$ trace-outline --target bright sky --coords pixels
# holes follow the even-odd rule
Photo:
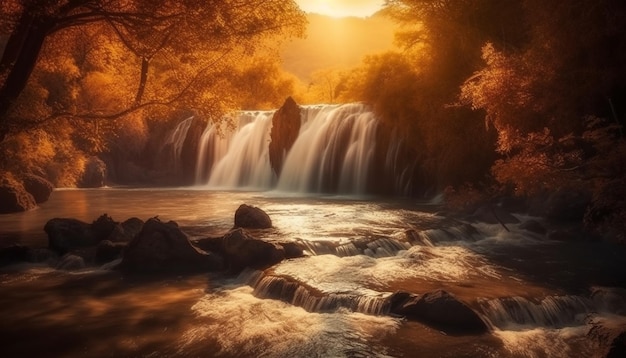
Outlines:
[[[337,17],[355,16],[358,17],[367,17],[380,10],[385,0],[296,0],[296,1],[304,12],[312,12]]]

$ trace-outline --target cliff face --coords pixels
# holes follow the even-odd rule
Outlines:
[[[272,119],[272,128],[270,134],[271,141],[269,147],[269,152],[271,167],[276,174],[280,175],[286,154],[292,146],[298,136],[300,130],[301,122],[300,106],[289,96],[283,105],[275,113]]]

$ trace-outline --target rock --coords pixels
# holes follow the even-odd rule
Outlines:
[[[291,148],[299,134],[301,123],[300,108],[292,97],[288,97],[284,103],[274,114],[272,120],[272,126],[270,134],[271,141],[269,145],[269,149],[270,163],[272,168],[277,175],[280,175],[286,154]]]
[[[520,222],[517,218],[505,210],[500,207],[493,205],[487,205],[481,207],[477,209],[471,217],[471,219],[480,222],[491,224],[497,224],[501,223],[508,224],[516,224]]]
[[[521,229],[534,233],[541,235],[545,235],[547,233],[547,229],[539,222],[536,220],[531,219],[522,223],[519,227]]]
[[[156,218],[147,221],[138,235],[124,249],[123,257],[120,267],[123,271],[137,273],[169,273],[198,272],[221,269],[222,263],[219,257],[212,253],[208,253],[194,246],[189,240],[186,234],[180,230],[175,222],[165,223]]]
[[[272,227],[272,222],[268,214],[263,211],[262,209],[244,204],[243,204],[235,211],[234,223],[234,227],[237,228],[263,229]]]
[[[225,235],[222,239],[222,251],[232,271],[238,271],[246,267],[257,269],[265,269],[285,259],[285,251],[283,247],[279,245],[254,238],[241,229],[235,229]]]
[[[591,327],[587,334],[587,338],[591,341],[594,346],[595,357],[618,358],[626,357],[626,325],[623,320],[619,321],[603,318],[595,318],[590,323]]]
[[[31,252],[30,248],[20,245],[15,244],[7,247],[0,248],[0,267],[17,263],[29,261],[30,260]]]
[[[9,174],[4,174],[0,179],[0,214],[20,212],[27,211],[36,208],[36,202],[33,196],[27,192],[23,185]]]
[[[277,243],[283,248],[285,254],[285,258],[287,259],[303,257],[304,256],[303,249],[301,246],[294,242],[279,242],[281,243]]]
[[[591,196],[588,192],[580,190],[572,190],[562,189],[550,194],[543,206],[544,214],[548,219],[561,222],[581,222],[589,205],[591,202]]]
[[[70,271],[78,270],[82,269],[86,267],[85,262],[83,258],[79,256],[71,254],[65,254],[60,260],[55,269]]]
[[[38,205],[39,204],[47,201],[49,198],[54,188],[53,184],[49,181],[39,176],[32,174],[28,174],[23,176],[23,184],[26,191],[32,195]]]
[[[92,232],[98,242],[109,238],[118,225],[112,218],[105,213],[92,222],[91,227]]]
[[[97,264],[101,264],[113,261],[121,257],[122,251],[126,247],[127,243],[115,243],[109,240],[103,240],[97,245],[95,255],[95,261]]]
[[[420,296],[404,292],[396,292],[389,298],[390,312],[402,316],[419,321],[448,334],[481,334],[489,331],[489,327],[481,317],[468,306],[446,291],[438,290]]]
[[[91,229],[91,225],[76,219],[66,218],[55,218],[48,221],[44,227],[44,231],[48,234],[49,248],[62,255],[74,249],[97,245],[97,240]]]
[[[143,226],[144,222],[140,219],[133,217],[119,224],[116,223],[109,235],[106,239],[113,242],[128,242],[132,240],[141,230]]]
[[[87,161],[85,165],[85,169],[81,179],[78,186],[82,188],[97,188],[105,186],[106,178],[106,174],[107,170],[106,165],[101,159],[95,156],[91,156]]]

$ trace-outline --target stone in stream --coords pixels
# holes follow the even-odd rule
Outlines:
[[[272,227],[272,222],[268,214],[261,209],[256,207],[243,204],[235,211],[234,224],[235,229],[236,228],[263,229],[270,228]]]
[[[120,267],[123,271],[133,273],[171,273],[200,272],[221,269],[223,264],[221,258],[212,253],[208,253],[194,246],[185,233],[181,231],[176,223],[172,221],[165,223],[156,218],[147,221],[143,226],[142,230],[124,249],[122,261]]]
[[[95,263],[99,264],[103,264],[118,259],[122,254],[123,249],[128,245],[122,242],[113,242],[109,240],[103,240],[97,245],[95,253]]]
[[[449,292],[442,290],[437,290],[421,295],[417,295],[406,292],[397,292],[389,297],[390,313],[403,316],[423,323],[449,334],[481,334],[489,331],[489,327],[481,317],[468,306],[459,300]]]
[[[246,267],[258,269],[264,269],[276,264],[285,259],[285,250],[281,245],[254,238],[242,229],[235,229],[225,235],[222,239],[221,249],[224,256],[233,271],[239,271]]]
[[[55,218],[48,221],[44,227],[44,230],[48,236],[49,248],[62,255],[74,249],[95,246],[98,241],[92,230],[91,225],[80,220],[68,218]]]

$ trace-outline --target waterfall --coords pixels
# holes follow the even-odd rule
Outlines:
[[[178,124],[175,128],[169,135],[165,141],[163,145],[161,150],[164,150],[166,148],[171,148],[170,152],[172,156],[173,160],[173,170],[180,170],[181,164],[180,160],[184,143],[194,118],[193,116],[184,120]]]
[[[279,190],[294,192],[336,192],[348,194],[361,194],[365,192],[369,166],[374,152],[377,121],[372,113],[368,111],[360,104],[348,104],[340,106],[327,106],[321,110],[313,108],[313,117],[306,113],[309,109],[305,107],[305,118],[311,118],[302,125],[298,138],[287,155],[281,175],[277,186]]]
[[[589,313],[593,310],[593,301],[587,298],[573,295],[571,296],[549,296],[537,303],[531,301],[521,297],[514,297],[486,300],[480,303],[482,309],[487,317],[494,326],[503,329],[508,329],[527,326],[534,327],[538,326],[549,327],[562,327],[578,323]]]
[[[269,133],[273,112],[243,112],[238,117],[238,128],[228,139],[228,143],[226,151],[212,168],[208,182],[208,186],[230,189],[244,187],[258,189],[270,189],[275,179],[269,161],[268,145],[270,140]]]
[[[254,288],[254,295],[260,298],[277,299],[303,308],[309,312],[333,312],[342,308],[361,313],[373,315],[378,315],[387,314],[389,307],[387,303],[388,294],[377,293],[370,295],[355,293],[330,293],[320,292],[304,284],[289,278],[280,276],[267,275],[260,271],[252,273],[246,273],[247,277],[247,283]]]
[[[300,131],[296,140],[286,154],[280,177],[275,174],[270,164],[268,149],[274,111],[258,112],[242,112],[236,115],[236,128],[231,132],[220,134],[214,124],[210,124],[205,130],[200,142],[195,177],[197,184],[215,188],[225,188],[229,189],[248,188],[263,190],[274,189],[287,192],[361,194],[367,191],[367,182],[374,155],[378,122],[373,114],[363,104],[347,104],[343,105],[302,106]]]

